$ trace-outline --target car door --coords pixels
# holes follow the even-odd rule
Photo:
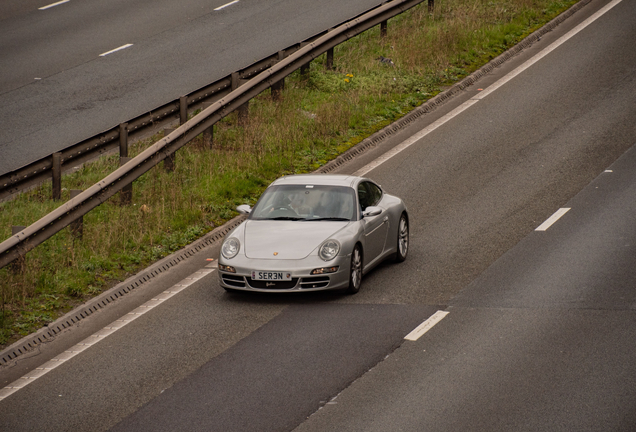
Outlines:
[[[384,250],[385,245],[388,232],[388,217],[386,209],[382,209],[381,214],[374,216],[367,216],[362,219],[362,223],[364,227],[365,242],[364,257],[364,267],[378,259]],[[368,207],[378,205],[382,197],[382,190],[372,182],[364,181],[358,184],[358,197],[362,213]]]

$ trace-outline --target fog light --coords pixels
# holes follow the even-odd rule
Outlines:
[[[320,268],[312,270],[311,275],[316,275],[332,273],[338,271],[339,266],[332,266],[334,267]]]
[[[236,271],[234,267],[220,264],[218,266],[220,270],[232,273],[236,273]]]

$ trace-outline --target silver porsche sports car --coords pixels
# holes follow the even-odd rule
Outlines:
[[[384,260],[390,257],[399,262],[406,260],[409,243],[409,221],[406,206],[400,198],[384,193],[379,185],[366,178],[343,175],[314,175],[287,176],[274,181],[264,192],[253,209],[246,205],[237,207],[238,212],[249,214],[248,218],[227,236],[222,246],[218,263],[220,284],[227,291],[240,290],[267,292],[290,292],[342,289],[355,294],[360,288],[362,276]]]

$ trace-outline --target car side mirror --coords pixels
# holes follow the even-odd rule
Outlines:
[[[244,204],[245,205],[239,205],[236,209],[239,213],[244,214],[248,214],[251,212],[252,208],[248,205]]]
[[[374,206],[369,206],[363,211],[362,216],[365,217],[371,217],[376,216],[382,213],[382,208]]]

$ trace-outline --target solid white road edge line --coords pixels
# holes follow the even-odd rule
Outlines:
[[[425,321],[408,334],[404,339],[411,341],[416,341],[444,318],[449,312],[443,311],[438,311],[430,317]]]
[[[133,46],[133,44],[127,44],[122,46],[107,52],[101,54],[98,56],[103,57],[113,53],[127,48]]]
[[[482,99],[493,92],[543,58],[591,24],[623,0],[615,0],[610,3],[592,15],[587,19],[571,30],[566,34],[554,42],[517,68],[474,97],[474,99]]]
[[[469,100],[449,113],[445,115],[428,126],[404,141],[392,149],[357,171],[352,175],[357,176],[364,176],[369,172],[417,142],[421,139],[459,114],[477,102],[476,100]]]
[[[239,0],[235,0],[231,2],[223,5],[214,9],[214,11],[218,11],[223,9],[229,6],[239,2]]]
[[[354,173],[357,176],[363,176],[380,165],[421,139],[468,108],[492,93],[540,60],[588,26],[623,0],[614,0],[602,8],[559,39],[551,44],[529,60],[491,85],[457,108],[422,130],[379,158],[370,163]]]
[[[549,218],[538,227],[534,230],[537,231],[545,231],[552,225],[557,221],[566,213],[571,209],[569,208],[561,208],[558,210]]]
[[[54,358],[50,360],[21,378],[0,390],[0,401],[14,393],[57,367],[68,360],[117,331],[183,290],[195,282],[210,274],[216,270],[216,262],[208,265],[204,268],[190,275],[181,281],[165,291],[114,322],[95,333],[73,347]]]
[[[63,4],[68,2],[71,0],[63,0],[58,2],[50,4],[49,5],[38,8],[38,10],[44,10]]]

